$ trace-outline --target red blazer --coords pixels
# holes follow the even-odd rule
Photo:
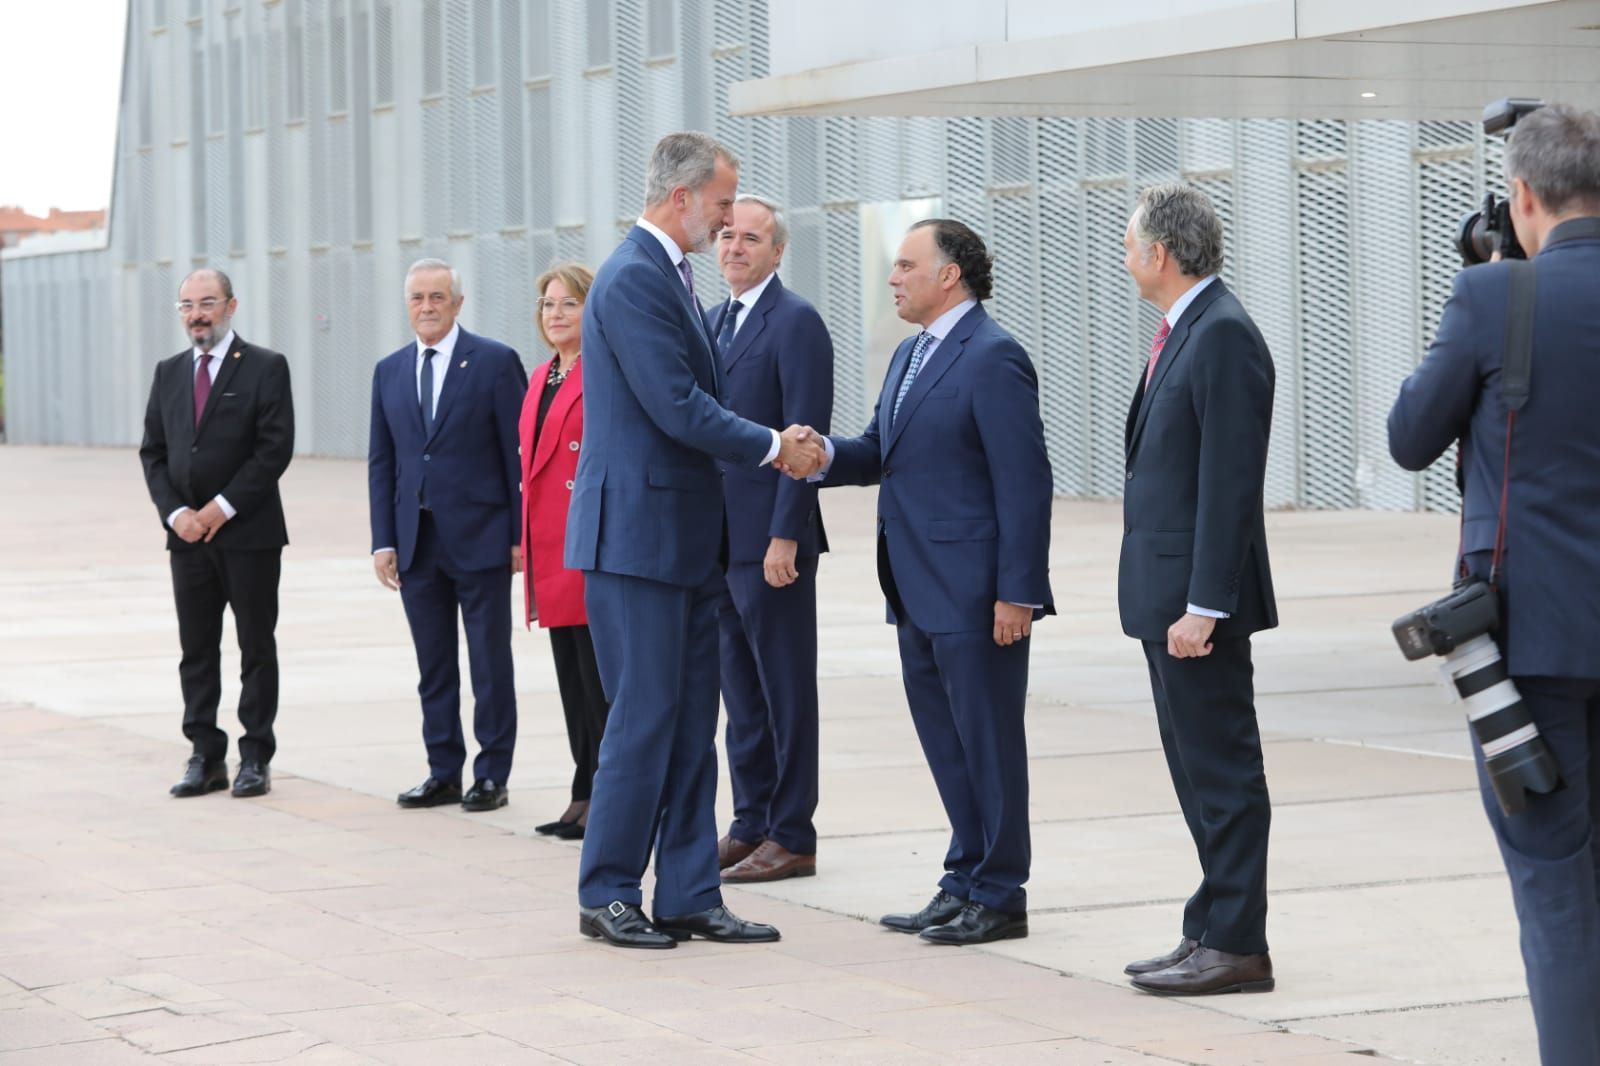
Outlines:
[[[582,366],[579,360],[556,392],[535,450],[533,440],[535,421],[550,362],[543,365],[532,375],[519,420],[523,516],[522,549],[524,560],[525,622],[530,628],[535,617],[542,628],[587,624],[582,572],[563,567],[567,518],[582,437]]]

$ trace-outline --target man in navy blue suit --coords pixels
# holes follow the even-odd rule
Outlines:
[[[511,647],[511,577],[521,569],[518,436],[518,418],[528,379],[517,353],[505,345],[462,329],[457,322],[463,299],[458,273],[440,259],[422,259],[406,274],[406,300],[415,339],[379,362],[374,370],[369,451],[369,502],[374,566],[380,583],[400,593],[416,651],[429,777],[398,797],[400,807],[421,808],[457,802],[466,810],[483,811],[505,806],[517,726]],[[461,724],[457,613],[465,624],[474,700],[474,732],[479,745],[472,788],[463,795],[461,785],[466,752]]]
[[[585,600],[602,680],[611,708],[594,784],[579,872],[580,932],[628,948],[669,948],[692,935],[725,942],[776,940],[777,929],[736,918],[721,903],[714,808],[719,674],[716,605],[723,591],[726,529],[719,460],[749,470],[777,461],[808,471],[820,461],[821,447],[798,426],[783,434],[741,418],[722,406],[727,384],[695,290],[687,251],[709,251],[714,234],[730,223],[739,165],[727,148],[702,133],[670,133],[656,145],[647,172],[644,215],[598,271],[586,305],[583,324],[585,431],[568,519],[565,563],[586,573]],[[642,913],[641,880],[653,846],[656,854],[653,919]]]
[[[1198,855],[1203,880],[1184,908],[1181,940],[1173,951],[1125,966],[1135,987],[1158,994],[1179,995],[1269,991],[1274,981],[1266,937],[1268,832],[1271,814],[1254,703],[1250,634],[1278,624],[1264,527],[1264,483],[1275,374],[1267,345],[1240,303],[1218,276],[1223,262],[1222,226],[1209,199],[1193,186],[1173,183],[1144,189],[1124,235],[1125,262],[1141,296],[1164,313],[1130,405],[1125,438],[1124,533],[1119,561],[1118,602],[1124,633],[1141,641],[1150,676],[1158,728],[1175,792]]]
[[[717,847],[724,882],[762,882],[815,874],[816,833],[812,818],[818,801],[818,725],[816,581],[818,555],[828,549],[814,484],[782,477],[776,470],[722,463],[728,530],[727,594],[719,607],[722,691],[727,717],[725,740],[735,820]],[[787,224],[776,202],[741,194],[732,208],[733,222],[718,236],[718,260],[732,296],[712,314],[710,323],[726,378],[725,403],[734,412],[764,425],[806,425],[826,434],[831,417],[834,373],[832,341],[819,314],[806,300],[784,286],[777,273],[788,239]]]
[[[1529,395],[1511,427],[1499,387],[1509,304],[1509,267],[1501,262],[1472,267],[1459,273],[1428,355],[1404,384],[1387,421],[1391,453],[1405,469],[1423,470],[1459,440],[1464,492],[1459,573],[1487,579],[1499,524],[1503,482],[1509,481],[1497,640],[1516,688],[1562,772],[1567,787],[1549,794],[1528,793],[1526,810],[1506,816],[1493,796],[1477,749],[1484,804],[1510,877],[1540,1049],[1544,1066],[1594,1066],[1600,1059],[1600,684],[1600,338],[1600,114],[1557,105],[1521,117],[1511,135],[1505,159],[1513,227],[1533,266],[1536,293]]]
[[[826,438],[829,457],[822,484],[879,485],[877,533],[878,574],[897,633],[909,710],[953,832],[939,889],[922,911],[883,916],[882,925],[940,944],[975,944],[1028,935],[1025,891],[1031,859],[1024,713],[1032,622],[1054,610],[1047,574],[1053,483],[1040,415],[1036,374],[1027,353],[981,306],[992,290],[991,258],[978,235],[959,221],[932,219],[917,223],[903,239],[889,276],[899,317],[922,328],[897,348],[871,421],[858,438]]]

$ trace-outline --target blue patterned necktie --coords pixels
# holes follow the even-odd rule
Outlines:
[[[743,308],[741,301],[734,299],[729,305],[718,332],[717,343],[719,352],[722,356],[726,357],[732,345],[738,325],[738,317]]]
[[[924,331],[917,337],[912,350],[908,365],[899,387],[894,404],[891,419],[891,425],[897,418],[901,405],[914,381],[920,371],[925,353],[934,338],[931,333]]]
[[[697,299],[694,286],[692,266],[685,255],[678,263],[678,269],[684,281],[692,302],[698,307]]]

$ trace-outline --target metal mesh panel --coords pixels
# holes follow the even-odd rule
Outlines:
[[[473,153],[474,121],[472,107],[471,32],[468,8],[462,3],[446,4],[444,22],[445,98],[447,158],[441,161],[447,168],[449,177],[448,207],[446,232],[451,235],[470,233],[477,219],[477,184],[475,178],[478,169]]]
[[[548,85],[540,85],[527,90],[528,137],[531,161],[528,178],[529,208],[529,225],[535,229],[547,230],[554,226],[554,183],[552,169],[556,146],[552,133],[551,104],[551,91]]]
[[[644,171],[652,145],[663,134],[674,128],[672,122],[678,106],[678,72],[676,64],[648,69],[643,66],[643,0],[617,0],[614,11],[614,45],[616,49],[615,90],[618,105],[615,128],[615,172],[617,176],[614,218],[634,217],[642,200]]]
[[[822,295],[822,310],[833,340],[835,356],[835,391],[833,421],[844,426],[863,426],[871,408],[868,396],[876,394],[878,382],[866,382],[861,299],[863,290],[859,215],[854,207],[827,208],[822,212],[824,241],[823,257],[824,269],[823,287],[811,290]]]
[[[1083,271],[1088,296],[1083,341],[1090,354],[1089,389],[1085,398],[1089,411],[1088,485],[1091,496],[1120,496],[1124,479],[1125,428],[1127,411],[1146,354],[1136,339],[1133,288],[1123,265],[1122,242],[1130,210],[1130,192],[1125,181],[1104,178],[1084,188]]]
[[[1090,425],[1086,406],[1090,394],[1083,284],[1083,201],[1077,177],[1081,172],[1080,122],[1066,119],[1045,119],[1036,123],[1039,249],[1039,301],[1038,348],[1032,353],[1040,373],[1041,411],[1047,435],[1056,492],[1082,495],[1089,492]]]
[[[1349,175],[1343,160],[1345,133],[1342,122],[1298,122],[1297,137],[1296,213],[1300,220],[1299,293],[1303,343],[1300,406],[1305,424],[1302,459],[1304,493],[1302,502],[1312,507],[1347,507],[1355,505],[1354,476],[1355,450],[1351,303]]]
[[[327,73],[323,62],[324,6],[321,0],[307,0],[305,8],[305,48],[307,59],[303,73],[308,120],[306,124],[306,145],[311,179],[307,184],[310,240],[315,246],[330,242],[329,200],[332,192],[327,181],[321,180],[329,165],[327,122]]]
[[[394,69],[394,13],[392,0],[374,0],[372,20],[373,30],[373,93],[376,104],[391,104],[395,98]]]
[[[352,111],[350,121],[352,168],[350,198],[352,202],[351,223],[351,236],[354,241],[363,242],[371,241],[373,236],[372,96],[371,77],[372,23],[366,0],[357,0],[352,26],[351,51]]]

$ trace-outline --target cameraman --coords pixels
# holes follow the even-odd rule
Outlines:
[[[1530,396],[1515,418],[1508,449],[1508,416],[1498,388],[1508,319],[1509,264],[1493,263],[1468,268],[1457,276],[1433,345],[1401,390],[1387,421],[1391,454],[1405,469],[1423,470],[1460,439],[1464,494],[1459,573],[1488,579],[1506,481],[1506,546],[1498,584],[1501,624],[1496,636],[1515,684],[1562,771],[1567,788],[1548,794],[1530,794],[1526,811],[1507,817],[1496,803],[1477,755],[1484,804],[1510,877],[1544,1066],[1600,1065],[1600,833],[1600,433],[1600,115],[1557,104],[1527,114],[1515,126],[1505,155],[1513,227],[1535,266],[1536,283]]]

